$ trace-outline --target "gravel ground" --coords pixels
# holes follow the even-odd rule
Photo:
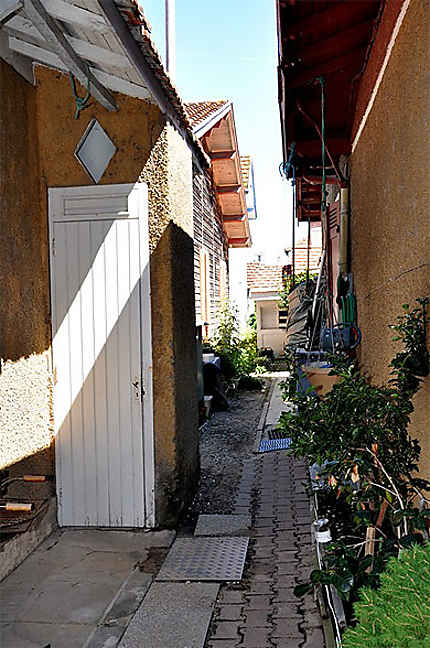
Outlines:
[[[231,514],[234,503],[235,495],[240,478],[244,461],[253,456],[253,448],[256,428],[260,417],[264,401],[269,385],[269,381],[265,381],[265,388],[261,391],[241,391],[229,399],[230,407],[228,411],[215,413],[200,432],[201,477],[198,491],[184,519],[184,526],[193,525],[200,513],[221,514]]]

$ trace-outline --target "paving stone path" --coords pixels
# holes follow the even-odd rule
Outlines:
[[[306,475],[305,465],[281,451],[258,455],[245,464],[237,498],[234,513],[241,514],[252,513],[251,541],[244,578],[240,583],[221,586],[212,622],[206,639],[205,648],[324,648],[322,624],[318,609],[310,595],[301,601],[294,596],[293,589],[299,581],[307,578],[313,566],[313,555],[311,545],[311,523],[309,499],[303,485]]]

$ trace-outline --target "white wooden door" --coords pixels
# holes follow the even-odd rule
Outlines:
[[[60,526],[134,527],[153,526],[153,464],[151,344],[149,260],[146,184],[49,189],[49,211],[51,254],[51,283],[54,383],[54,412],[56,439],[58,518]]]

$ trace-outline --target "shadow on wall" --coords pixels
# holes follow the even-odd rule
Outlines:
[[[56,386],[55,423],[60,524],[75,526],[143,527],[147,521],[145,515],[154,506],[150,500],[154,477],[152,427],[151,384],[143,384],[146,394],[142,408],[140,350],[142,346],[151,349],[141,307],[142,289],[149,284],[142,280],[149,266],[141,268],[139,260],[138,220],[56,223],[56,252],[53,272],[63,280],[54,281],[55,308],[53,334],[53,349]],[[193,270],[193,240],[180,227],[170,222],[152,255],[151,266],[162,264],[163,273],[154,272],[153,294],[162,293],[162,299],[153,299],[153,347],[155,431],[157,521],[166,524],[173,523],[192,496],[198,477],[197,397],[195,369]],[[43,464],[43,458],[52,460],[52,451],[46,449],[15,465],[11,472],[18,475],[25,465],[44,465],[43,473],[52,472],[52,465]]]
[[[73,98],[67,76],[38,67],[36,88],[29,86],[7,65],[0,61],[0,80],[5,92],[0,108],[0,169],[2,225],[0,229],[2,289],[0,317],[0,354],[4,362],[0,382],[0,464],[14,474],[44,472],[53,473],[53,421],[51,355],[51,329],[48,258],[47,186],[89,186],[89,178],[72,153],[90,119],[97,118],[118,148],[100,184],[126,183],[141,176],[149,183],[153,344],[154,424],[156,441],[156,495],[160,521],[176,518],[185,502],[191,497],[198,470],[198,449],[195,363],[193,271],[193,243],[191,237],[168,219],[172,217],[168,203],[165,121],[157,108],[135,99],[117,95],[119,113],[108,113],[94,102],[79,120],[73,120]],[[125,361],[114,341],[123,333],[124,321],[132,321],[128,311],[135,307],[137,287],[130,287],[130,293],[119,301],[121,306],[102,340],[94,347],[92,360],[85,349],[86,369],[80,376],[78,369],[72,374],[68,411],[63,411],[63,420],[78,418],[90,384],[96,384],[96,375],[104,357],[117,347],[117,368]],[[79,274],[71,274],[66,303],[53,334],[58,334],[63,323],[79,312],[75,305],[83,298],[88,299],[86,278],[110,240],[108,230],[103,237],[95,233],[86,269],[79,266]],[[134,397],[132,389],[128,402],[131,411]],[[73,356],[73,367],[79,367],[79,357]],[[86,453],[85,436],[81,434],[80,441]]]
[[[60,495],[60,523],[65,525],[124,526],[145,526],[145,506],[151,508],[152,503],[144,499],[153,489],[151,385],[143,383],[146,394],[142,409],[140,386],[140,347],[151,350],[141,306],[142,292],[147,285],[143,279],[149,268],[139,268],[138,221],[125,221],[63,224],[64,255],[55,254],[63,265],[67,279],[65,290],[59,290],[58,323],[54,331],[53,347],[57,373],[55,418],[57,438],[58,491]],[[198,469],[197,404],[195,365],[192,239],[177,225],[170,222],[152,255],[151,266],[162,265],[163,273],[154,273],[153,294],[162,293],[162,299],[153,299],[152,304],[155,433],[157,518],[165,523],[175,520],[192,493]],[[85,256],[79,238],[86,235],[92,243]]]

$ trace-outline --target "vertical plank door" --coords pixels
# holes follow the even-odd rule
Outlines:
[[[53,327],[54,411],[56,439],[58,517],[60,526],[141,527],[153,525],[153,463],[150,295],[149,280],[149,252],[147,234],[147,197],[145,185],[109,185],[111,186],[50,189],[49,196],[51,256],[51,290]]]

